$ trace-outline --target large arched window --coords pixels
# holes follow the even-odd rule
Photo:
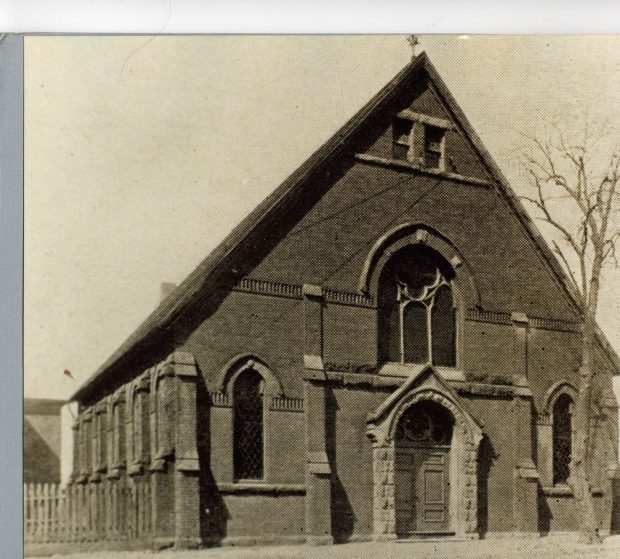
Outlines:
[[[441,366],[456,366],[456,315],[451,283],[454,273],[449,264],[435,251],[424,245],[407,246],[394,254],[383,270],[379,282],[379,354],[381,360],[405,363],[430,363]]]
[[[572,456],[572,421],[573,399],[567,394],[561,394],[554,402],[552,410],[553,463],[553,484],[557,484],[568,483],[570,476],[570,467]]]
[[[263,403],[264,381],[260,374],[252,369],[246,369],[239,374],[234,381],[233,392],[234,420],[234,476],[236,480],[253,479],[262,479],[264,474],[263,419],[264,412]]]

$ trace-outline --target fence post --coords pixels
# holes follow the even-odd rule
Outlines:
[[[36,520],[36,524],[35,531],[36,535],[35,538],[37,542],[42,538],[41,528],[43,516],[42,495],[42,489],[41,484],[36,484],[35,493]]]
[[[77,530],[76,521],[77,515],[75,514],[77,485],[74,484],[67,487],[67,498],[69,513],[69,526],[68,535],[71,542],[76,541],[77,537]]]
[[[44,541],[49,541],[50,515],[50,501],[49,496],[50,496],[48,483],[43,484],[43,501],[44,505],[43,508],[44,514],[43,535]]]
[[[56,512],[55,499],[56,493],[55,488],[55,484],[50,484],[47,487],[48,489],[49,515],[48,541],[54,541],[56,533]]]
[[[79,542],[83,541],[84,537],[86,523],[87,519],[85,517],[86,512],[83,506],[83,502],[85,486],[81,484],[77,485],[76,502],[76,535]]]
[[[29,541],[30,537],[30,526],[31,522],[30,519],[30,497],[27,484],[24,484],[23,488],[24,494],[24,521],[25,541]]]
[[[58,533],[57,541],[64,541],[65,537],[66,525],[66,512],[65,501],[64,497],[65,493],[64,486],[58,485],[58,515],[59,520]]]

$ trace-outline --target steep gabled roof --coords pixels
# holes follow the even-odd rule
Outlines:
[[[542,256],[553,275],[563,288],[576,310],[579,297],[570,284],[563,269],[509,185],[507,180],[484,146],[427,56],[424,51],[404,68],[356,114],[250,213],[147,318],[75,393],[71,399],[79,400],[89,392],[105,377],[125,361],[127,357],[148,341],[160,333],[198,297],[207,294],[214,289],[213,282],[225,260],[234,256],[239,247],[265,222],[278,213],[303,192],[311,177],[324,168],[347,148],[370,118],[395,99],[419,72],[424,70],[453,118],[471,142],[479,157],[527,231],[533,244]],[[603,334],[599,332],[601,344],[609,356],[616,369],[616,374],[620,374],[620,361]]]

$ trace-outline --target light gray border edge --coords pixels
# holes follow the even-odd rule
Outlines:
[[[23,163],[24,147],[23,114],[24,36],[7,34],[0,38],[0,382],[0,548],[2,556],[9,558],[23,557],[23,316]]]

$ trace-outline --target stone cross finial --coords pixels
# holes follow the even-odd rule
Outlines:
[[[407,42],[408,42],[411,48],[412,52],[412,59],[415,59],[416,55],[416,48],[418,44],[419,46],[419,39],[417,35],[409,35],[407,38]]]

